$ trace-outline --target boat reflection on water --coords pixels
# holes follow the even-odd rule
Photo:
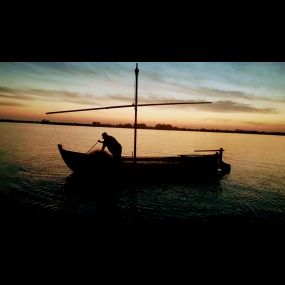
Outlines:
[[[223,190],[221,179],[200,179],[189,181],[174,181],[163,182],[159,179],[150,180],[146,179],[137,180],[131,179],[127,180],[117,179],[113,177],[108,179],[108,172],[99,176],[86,172],[74,172],[66,178],[63,188],[64,200],[65,207],[72,217],[83,217],[90,221],[94,221],[105,224],[118,224],[130,224],[134,225],[139,224],[172,224],[197,223],[204,222],[203,212],[198,209],[196,203],[200,203],[199,199],[213,199],[221,194]]]
[[[90,173],[84,173],[73,173],[66,177],[65,182],[63,185],[63,198],[66,210],[72,216],[90,218],[99,222],[116,222],[120,217],[118,210],[118,199],[121,188],[119,183],[109,179],[98,179],[98,177],[90,175]]]

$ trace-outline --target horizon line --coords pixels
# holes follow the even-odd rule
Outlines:
[[[214,132],[235,133],[256,134],[281,135],[285,135],[285,131],[261,131],[255,130],[237,129],[233,130],[221,129],[194,128],[178,127],[168,124],[159,123],[154,126],[149,126],[144,123],[137,124],[139,129],[145,129],[166,130],[191,131],[210,132]],[[1,118],[0,122],[9,122],[28,123],[51,124],[66,125],[83,126],[100,127],[131,128],[135,127],[130,123],[119,123],[115,124],[107,123],[95,122],[89,123],[63,122],[61,121],[57,122],[44,119],[40,120],[31,120],[9,119],[5,119]],[[165,127],[169,126],[171,128],[156,128],[157,125],[165,126]],[[100,125],[93,124],[95,123]],[[142,124],[144,127],[142,128]]]

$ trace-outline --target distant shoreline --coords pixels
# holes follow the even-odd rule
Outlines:
[[[262,131],[236,130],[229,130],[211,129],[207,129],[203,128],[199,129],[184,128],[180,128],[167,124],[158,124],[154,127],[143,124],[138,124],[136,128],[141,129],[165,130],[169,131],[173,130],[178,131],[187,131],[206,132],[229,133],[249,134],[253,134],[272,135],[285,136],[285,132],[278,132]],[[90,124],[85,123],[63,122],[53,122],[48,120],[36,121],[21,120],[7,119],[0,119],[0,122],[23,123],[44,124],[59,125],[80,126],[97,127],[120,128],[129,128],[133,129],[133,124],[107,124],[98,122],[94,122]]]

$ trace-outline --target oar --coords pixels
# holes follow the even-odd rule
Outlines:
[[[99,141],[99,139],[91,148],[87,153],[88,153],[96,146]]]
[[[222,148],[215,150],[194,150],[194,152],[220,152],[221,155],[223,151],[226,151]],[[177,156],[189,156],[190,155],[191,157],[192,154],[182,154]]]
[[[226,151],[222,148],[221,148],[217,150],[194,150],[194,152],[208,152],[221,151]]]

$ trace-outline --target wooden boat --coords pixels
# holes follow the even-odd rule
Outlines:
[[[208,104],[212,102],[181,102],[142,104],[138,104],[138,98],[137,94],[138,88],[138,65],[136,65],[135,73],[136,77],[135,92],[135,103],[130,105],[124,105],[104,107],[84,109],[71,110],[51,112],[45,114],[49,114],[86,111],[108,109],[133,107],[135,110],[134,135],[134,148],[133,157],[123,157],[119,162],[105,152],[98,152],[94,155],[66,150],[59,143],[58,148],[62,158],[68,167],[74,172],[87,173],[96,173],[98,177],[104,177],[105,174],[126,179],[159,179],[164,181],[168,179],[177,178],[181,180],[185,179],[194,178],[220,176],[230,173],[231,166],[223,161],[223,148],[216,150],[199,150],[196,152],[215,152],[211,154],[203,154],[183,155],[164,157],[137,157],[136,153],[137,137],[137,107],[165,105],[192,104]]]
[[[113,159],[112,156],[105,152],[99,151],[94,154],[81,153],[65,150],[59,143],[58,148],[62,158],[66,164],[72,171],[83,174],[92,175],[96,175],[96,177],[108,177],[132,180],[132,179],[141,181],[145,179],[150,180],[161,180],[165,181],[177,179],[180,181],[196,178],[201,178],[220,177],[226,174],[230,173],[230,165],[222,161],[223,150],[222,148],[218,150],[210,150],[212,152],[217,151],[213,154],[203,154],[183,155],[164,157],[137,157],[135,164],[133,158],[134,157],[124,157],[119,161]],[[202,152],[209,151],[209,150],[205,150]]]

